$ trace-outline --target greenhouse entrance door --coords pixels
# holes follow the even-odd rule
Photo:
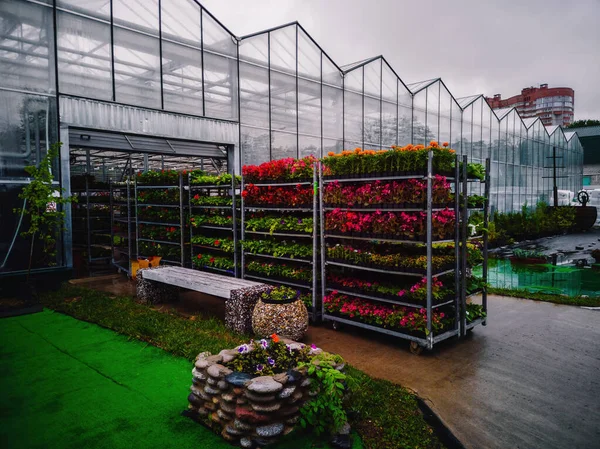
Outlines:
[[[233,166],[233,146],[142,135],[74,128],[69,128],[70,186],[71,195],[78,199],[72,204],[70,221],[71,227],[74,277],[96,276],[129,270],[129,261],[136,258],[136,213],[134,184],[126,181],[134,179],[137,173],[152,170],[202,170],[209,174],[228,173]]]

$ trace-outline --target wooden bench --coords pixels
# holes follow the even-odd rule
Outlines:
[[[265,284],[186,268],[170,266],[163,266],[156,268],[145,269],[138,271],[137,284],[137,300],[147,304],[154,304],[177,301],[180,287],[182,288],[225,299],[225,321],[227,326],[240,333],[250,333],[252,329],[251,323],[254,306],[264,291],[268,291],[271,287]]]

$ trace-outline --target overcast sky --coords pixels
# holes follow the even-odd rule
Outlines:
[[[382,54],[405,83],[441,77],[456,98],[476,94],[492,95],[501,92],[503,99],[518,94],[523,87],[548,83],[550,87],[572,87],[575,91],[575,119],[600,118],[600,0],[294,0],[199,0],[202,4],[236,35],[240,36],[297,20],[339,66]]]

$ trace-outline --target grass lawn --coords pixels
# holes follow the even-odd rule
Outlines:
[[[39,314],[0,319],[0,446],[8,448],[196,448],[216,449],[232,447],[219,436],[180,414],[187,407],[192,365],[189,360],[171,354],[147,343],[131,339],[107,329],[52,311],[46,310]],[[296,434],[274,447],[293,449],[327,447],[315,442],[313,436]],[[354,448],[363,447],[356,438]]]
[[[488,288],[488,293],[503,296],[514,297],[524,299],[528,299],[559,304],[577,306],[600,307],[600,297],[593,297],[571,296],[556,294],[552,294],[535,292],[531,292],[525,289],[511,289],[492,287]]]
[[[207,430],[178,416],[179,412],[186,407],[186,399],[191,380],[192,361],[202,351],[217,353],[224,348],[230,348],[249,340],[250,336],[235,334],[225,327],[223,321],[212,317],[197,316],[189,318],[165,311],[158,311],[136,303],[129,297],[116,296],[106,293],[65,284],[60,290],[43,295],[41,300],[45,307],[112,330],[124,335],[120,337],[105,330],[109,334],[126,342],[125,336],[145,343],[136,342],[137,351],[152,351],[183,366],[180,383],[169,391],[165,386],[165,407],[169,400],[177,402],[174,407],[165,412],[165,416],[192,431],[197,441],[222,442],[213,436],[204,436]],[[357,430],[366,449],[440,449],[444,447],[419,410],[416,396],[401,386],[370,377],[349,365],[346,370],[351,392],[346,406],[353,429]],[[110,363],[113,368],[127,373],[128,378],[134,375],[127,369],[135,369],[138,364],[126,357],[111,354]],[[320,445],[310,446],[309,439],[294,432],[288,442],[283,442],[277,447],[293,449],[305,447],[320,447]],[[175,358],[149,345],[160,348],[171,354],[182,358]],[[138,433],[134,431],[129,434],[132,439]],[[219,448],[216,444],[203,447]],[[141,376],[150,376],[155,374],[146,373]],[[82,326],[91,326],[84,323],[78,323]],[[151,386],[152,391],[158,389]],[[93,409],[94,401],[90,405]]]

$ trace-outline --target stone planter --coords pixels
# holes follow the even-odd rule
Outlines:
[[[303,302],[299,299],[289,303],[266,301],[259,299],[254,308],[252,319],[252,327],[255,334],[260,337],[266,337],[273,334],[277,334],[295,340],[301,340],[307,332],[309,320],[307,309]]]
[[[275,443],[282,436],[291,432],[300,417],[299,411],[302,406],[311,396],[310,383],[305,370],[291,370],[277,375],[255,377],[244,373],[234,372],[221,364],[233,360],[239,353],[235,350],[223,350],[217,355],[203,353],[198,356],[193,371],[193,383],[188,397],[189,405],[184,414],[220,432],[225,440],[245,448],[256,448]],[[292,346],[300,343],[290,342]]]

